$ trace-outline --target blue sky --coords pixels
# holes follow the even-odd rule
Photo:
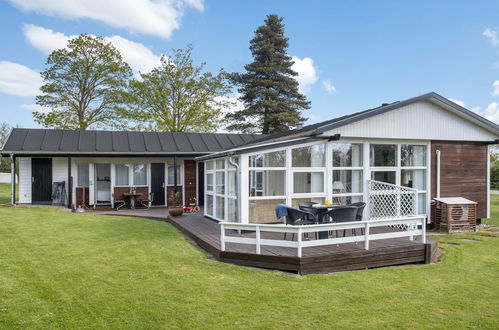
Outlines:
[[[194,60],[207,62],[207,70],[242,71],[244,65],[252,60],[248,47],[255,29],[262,24],[267,14],[278,14],[285,17],[286,33],[290,40],[289,54],[295,57],[301,89],[312,103],[312,108],[304,113],[312,121],[320,121],[433,91],[458,102],[489,119],[499,123],[499,1],[317,1],[300,1],[254,0],[250,1],[194,0],[162,1],[138,0],[13,0],[0,2],[1,39],[0,58],[0,120],[26,127],[36,127],[30,111],[38,109],[34,104],[34,96],[40,83],[37,73],[44,69],[47,55],[50,51],[63,45],[68,37],[82,33],[88,33],[105,37],[117,46],[136,71],[147,71],[156,64],[160,54],[169,53],[172,49],[194,44]]]

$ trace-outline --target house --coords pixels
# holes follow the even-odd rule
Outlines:
[[[16,203],[53,203],[52,195],[55,182],[65,182],[65,197],[58,202],[74,207],[85,205],[89,207],[115,207],[115,200],[134,187],[145,196],[153,192],[152,206],[166,206],[168,194],[175,190],[182,193],[184,203],[192,202],[195,197],[203,205],[205,216],[219,221],[249,223],[275,223],[274,206],[279,203],[296,206],[303,201],[323,202],[328,199],[336,205],[368,200],[371,181],[383,182],[415,191],[418,214],[432,221],[430,207],[433,197],[465,197],[478,203],[476,218],[489,217],[489,159],[490,147],[499,137],[499,126],[435,93],[428,93],[408,100],[385,104],[375,108],[269,136],[245,134],[178,133],[88,131],[33,129],[13,129],[1,153],[19,160],[19,197],[13,196]]]

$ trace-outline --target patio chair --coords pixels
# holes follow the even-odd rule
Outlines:
[[[288,215],[285,218],[285,224],[288,225],[294,225],[292,226],[301,225],[309,225],[314,224],[316,223],[315,219],[315,215],[312,213],[300,210],[295,208],[289,207],[288,206],[287,211]],[[284,233],[284,239],[286,239],[286,233]],[[294,234],[292,234],[292,240],[294,240]]]
[[[318,210],[315,208],[311,206],[319,203],[315,202],[301,202],[303,203],[299,203],[299,209],[313,214],[314,215],[314,219],[317,219]]]
[[[149,196],[148,198],[139,200],[138,202],[144,209],[148,209],[150,208],[150,204],[153,202],[154,194],[153,192],[150,192],[148,196]]]
[[[366,205],[366,203],[364,202],[357,202],[347,205],[348,206],[354,206],[358,208],[357,211],[356,220],[361,221],[362,221],[363,217],[363,212]],[[362,228],[360,228],[362,236],[364,233],[364,229]]]
[[[331,218],[331,222],[336,223],[356,221],[358,209],[358,207],[354,206],[343,206],[341,207],[337,207],[327,212],[327,217]],[[344,228],[343,232],[343,236],[344,238],[346,234],[346,230]],[[354,233],[354,229],[352,229],[352,236]]]
[[[117,211],[121,208],[126,205],[126,201],[125,201],[122,196],[121,199],[117,199],[115,194],[113,193],[112,192],[112,197],[114,201],[114,206],[115,206]]]

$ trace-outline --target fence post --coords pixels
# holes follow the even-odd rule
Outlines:
[[[301,226],[299,227],[298,228],[297,241],[298,245],[297,250],[297,255],[300,259],[302,256],[302,245],[301,247],[302,241],[302,230]]]
[[[423,216],[421,219],[422,219],[422,243],[425,244],[426,244],[426,220]]]
[[[225,231],[224,224],[222,223],[220,223],[221,237],[220,235],[221,247],[221,251],[225,251]]]
[[[365,249],[368,250],[369,250],[369,224],[367,221],[365,224]]]
[[[260,254],[260,226],[257,225],[256,228],[256,253],[259,254]]]

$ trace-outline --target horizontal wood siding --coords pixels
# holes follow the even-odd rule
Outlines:
[[[87,187],[78,187],[75,189],[76,193],[76,207],[85,206],[89,207],[89,188]]]
[[[441,150],[440,185],[440,197],[463,197],[478,203],[476,217],[479,219],[487,217],[487,145],[482,143],[468,142],[438,141],[431,141],[431,198],[436,197],[436,170],[437,166],[436,155],[436,150]]]
[[[192,160],[184,160],[184,173],[185,195],[185,204],[187,205],[193,202],[196,197],[197,182],[196,171],[196,162]]]

